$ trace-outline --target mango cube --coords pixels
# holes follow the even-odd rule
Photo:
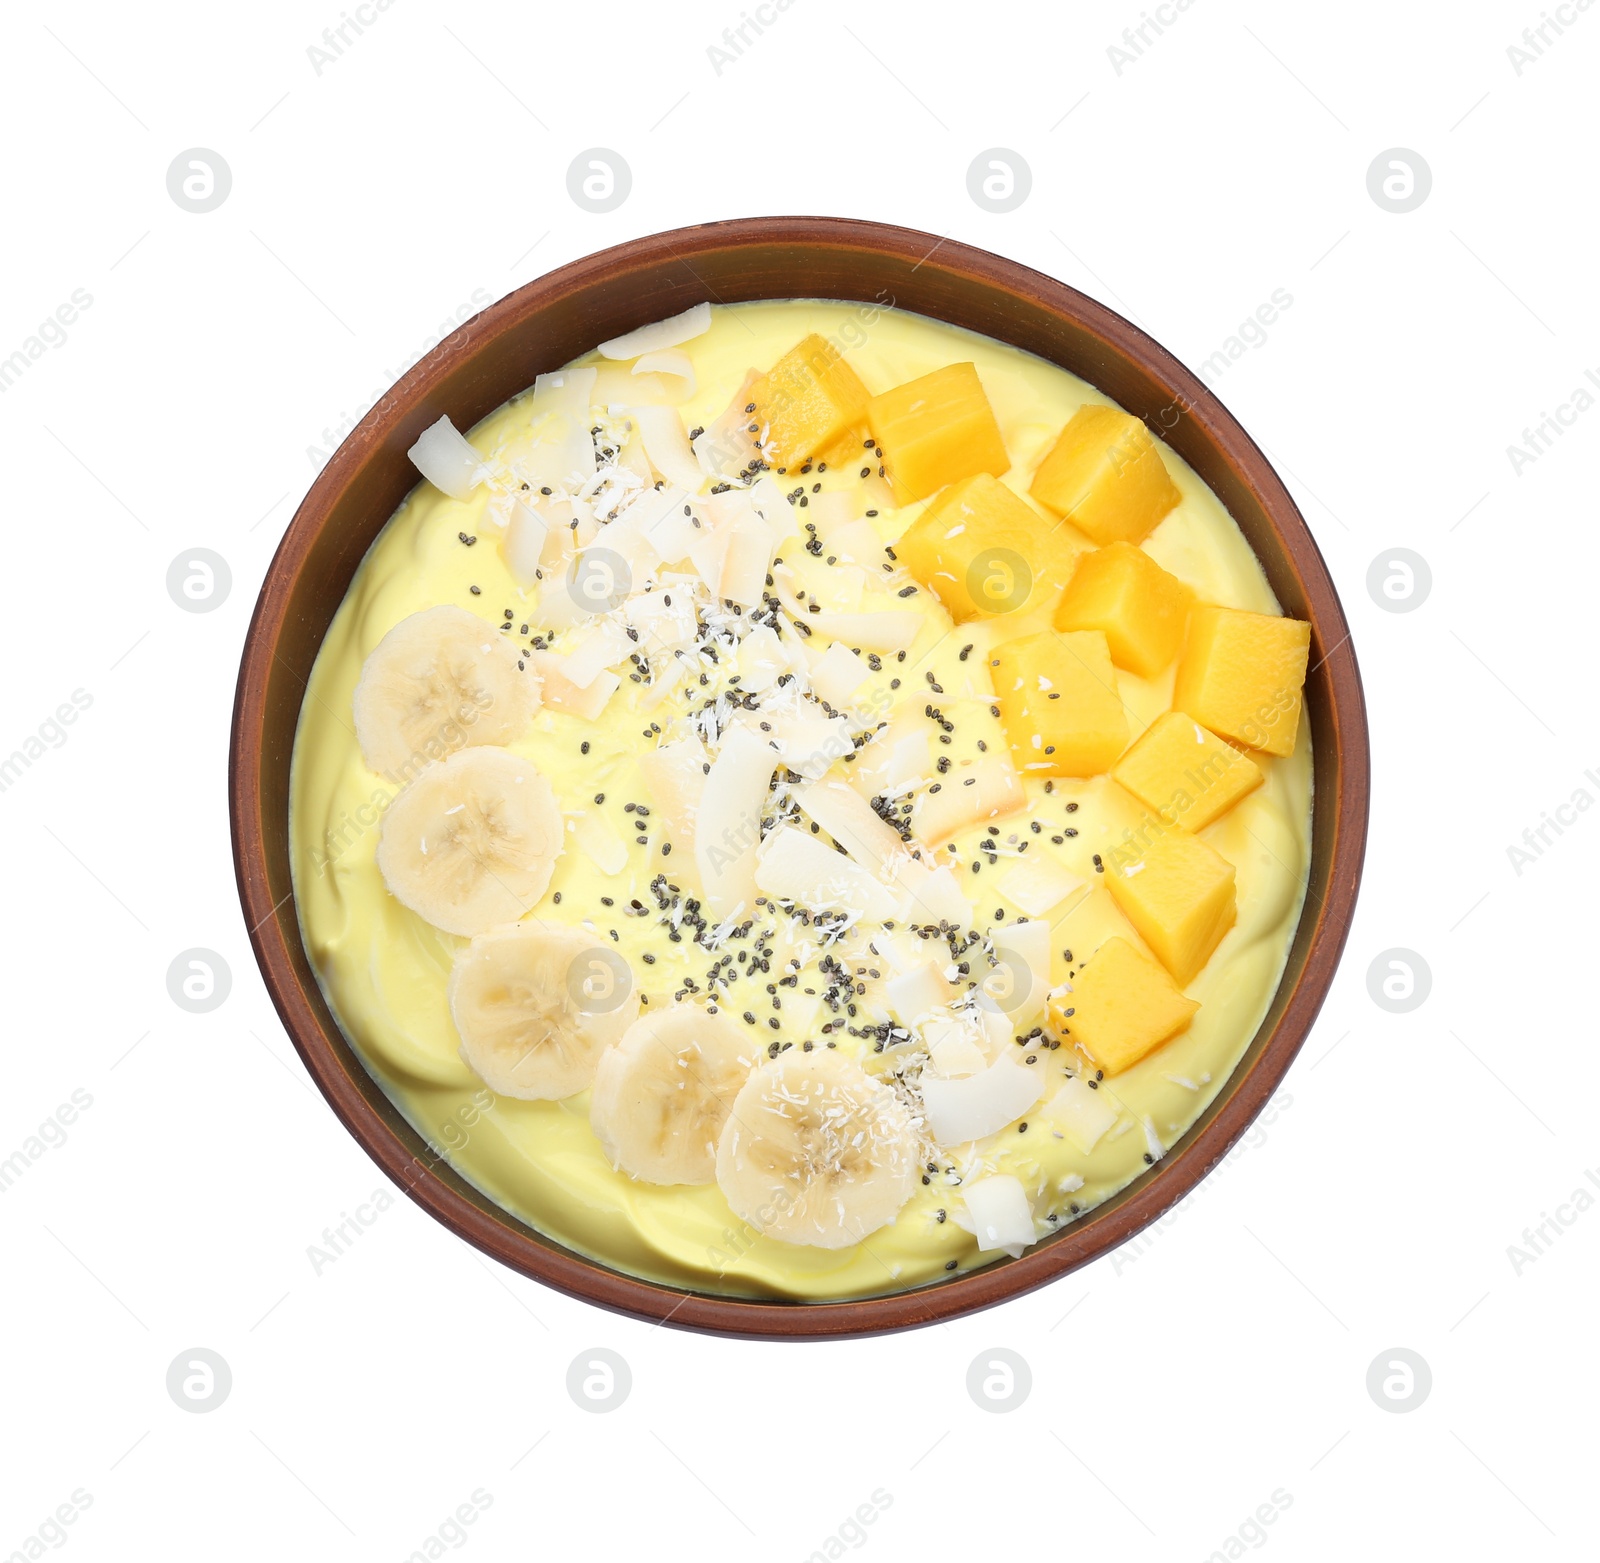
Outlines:
[[[1140,420],[1112,406],[1085,405],[1076,412],[1035,473],[1030,494],[1053,512],[1065,517],[1099,545],[1119,541],[1138,544],[1181,499],[1147,429]]]
[[[1115,542],[1081,556],[1053,619],[1056,628],[1068,631],[1098,629],[1106,634],[1114,664],[1147,679],[1155,676],[1173,662],[1181,647],[1192,594],[1183,583],[1156,564],[1143,550],[1127,542]]]
[[[943,486],[981,472],[999,478],[1011,465],[1002,435],[973,363],[953,364],[870,398],[866,418],[887,465],[887,475],[899,506],[930,495]]]
[[[1159,815],[1162,820],[1198,833],[1262,783],[1264,774],[1254,761],[1181,712],[1165,712],[1118,761],[1111,773],[1116,782]]]
[[[1071,982],[1071,991],[1052,1008],[1052,1020],[1108,1075],[1120,1074],[1189,1025],[1200,1005],[1180,991],[1166,971],[1121,937],[1112,937],[1099,947]]]
[[[1179,985],[1187,985],[1203,967],[1236,919],[1235,867],[1205,842],[1181,828],[1167,828],[1148,842],[1111,851],[1103,857],[1107,887],[1117,905]]]
[[[1087,777],[1107,772],[1128,744],[1127,717],[1118,690],[1105,635],[1099,631],[1063,632],[1048,631],[1003,643],[991,651],[990,666],[1003,724],[1018,767],[1024,774]]]
[[[870,444],[870,431],[863,420],[849,425],[834,439],[819,448],[812,454],[819,468],[824,465],[857,476],[864,466],[874,471],[881,462],[876,447]]]
[[[752,386],[747,400],[755,406],[746,423],[758,424],[757,437],[763,437],[765,458],[774,469],[792,470],[835,441],[860,420],[870,397],[865,385],[832,345],[818,333],[807,335]]]
[[[936,594],[957,623],[1018,610],[1044,593],[1054,594],[1072,577],[1076,552],[1058,525],[1039,514],[1002,482],[987,473],[977,473],[946,486],[893,546],[896,555],[914,577]]]
[[[1310,644],[1310,625],[1302,621],[1202,604],[1193,610],[1187,642],[1175,682],[1173,705],[1224,738],[1281,757],[1294,753]]]

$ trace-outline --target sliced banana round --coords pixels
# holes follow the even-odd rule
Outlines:
[[[600,1060],[591,1097],[590,1124],[613,1166],[639,1181],[657,1184],[708,1184],[715,1180],[718,1141],[732,1104],[761,1054],[760,1044],[722,1010],[714,1014],[694,1004],[682,1004],[641,1016]]]
[[[461,750],[441,763],[429,766],[397,796],[382,818],[376,861],[388,890],[404,905],[443,931],[467,937],[522,917],[543,897],[563,843],[563,818],[550,783],[530,761],[503,748],[480,746]]]
[[[559,1100],[589,1087],[601,1057],[625,1032],[639,1007],[626,964],[583,929],[523,921],[479,934],[455,959],[447,996],[465,1061],[497,1094],[528,1100]]]
[[[832,1050],[803,1051],[791,1049],[753,1073],[735,1099],[718,1146],[716,1180],[734,1212],[763,1235],[789,1243],[833,1249],[857,1244],[894,1218],[918,1185],[921,1163],[915,1123],[907,1107],[890,1088],[871,1079],[860,1067]]]
[[[394,626],[366,659],[353,698],[355,729],[364,760],[370,768],[405,780],[425,765],[470,745],[499,745],[523,736],[539,703],[539,680],[531,670],[519,669],[517,650],[508,637],[465,609],[445,604],[415,613]]]

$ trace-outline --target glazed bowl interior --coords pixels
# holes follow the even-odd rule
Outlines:
[[[1106,1252],[1161,1216],[1219,1161],[1274,1092],[1307,1033],[1331,981],[1353,909],[1365,841],[1369,768],[1364,704],[1346,623],[1322,559],[1292,499],[1259,450],[1210,392],[1157,343],[1089,298],[1021,265],[922,232],[836,219],[753,219],[710,224],[636,240],[560,269],[489,307],[434,350],[385,396],[338,450],[298,509],[268,573],[247,639],[236,700],[230,773],[233,843],[244,914],[262,972],[288,1033],[336,1114],[393,1179],[455,1232],[525,1274],[611,1309],[680,1326],[755,1337],[859,1335],[933,1322],[1017,1296]],[[1313,626],[1305,705],[1315,753],[1312,847],[1304,910],[1274,999],[1247,1053],[1208,1110],[1160,1163],[1090,1213],[1024,1254],[919,1290],[831,1303],[783,1303],[688,1292],[638,1279],[567,1250],[503,1211],[428,1149],[355,1054],[325,1002],[301,939],[290,871],[290,767],[300,704],[323,638],[366,551],[419,476],[405,454],[422,430],[446,413],[464,431],[536,378],[610,338],[698,303],[810,297],[870,302],[931,316],[1025,349],[1078,375],[1145,422],[1181,454],[1226,506],[1255,552],[1285,612]]]

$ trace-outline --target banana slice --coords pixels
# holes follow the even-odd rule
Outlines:
[[[523,736],[539,703],[538,676],[519,668],[515,645],[477,616],[456,606],[442,605],[413,614],[391,629],[365,661],[353,698],[355,729],[364,760],[372,770],[406,780],[430,760],[439,760],[468,745],[499,745]]]
[[[837,1052],[823,1049],[809,1053],[791,1049],[753,1073],[734,1101],[718,1147],[716,1180],[734,1212],[763,1235],[785,1242],[835,1249],[856,1244],[893,1219],[917,1187],[921,1163],[915,1121],[898,1097]]]
[[[626,1032],[639,1004],[624,962],[584,930],[523,921],[479,934],[456,958],[449,985],[449,1003],[465,1061],[497,1094],[527,1100],[559,1100],[589,1087],[602,1054]]]
[[[531,762],[502,748],[479,746],[459,751],[441,763],[429,766],[400,793],[383,816],[376,861],[387,888],[403,905],[445,932],[469,936],[522,917],[544,894],[563,843],[563,819],[550,783]]]
[[[657,1184],[709,1184],[715,1180],[718,1140],[735,1098],[761,1054],[760,1044],[722,1010],[714,1015],[695,1005],[681,1004],[637,1019],[618,1044],[602,1056],[594,1079],[590,1123],[613,1166],[639,1181]]]

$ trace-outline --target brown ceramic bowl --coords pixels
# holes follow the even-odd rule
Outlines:
[[[564,1292],[645,1320],[745,1337],[837,1337],[890,1331],[954,1317],[1021,1295],[1105,1254],[1160,1217],[1215,1167],[1278,1087],[1327,994],[1349,928],[1362,866],[1368,812],[1369,756],[1363,692],[1345,618],[1321,555],[1288,491],[1255,444],[1203,384],[1151,338],[1089,297],[1021,265],[936,236],[875,223],[823,218],[763,218],[713,223],[638,239],[569,265],[520,289],[473,318],[405,375],[338,449],[299,508],[269,569],[247,638],[237,690],[230,765],[231,832],[244,915],[264,978],[291,1039],[337,1116],[391,1178],[445,1225],[503,1263]],[[1163,435],[1219,496],[1247,536],[1285,610],[1313,626],[1306,708],[1315,746],[1313,848],[1306,906],[1274,1001],[1247,1053],[1215,1102],[1167,1157],[1114,1198],[1020,1257],[911,1292],[830,1303],[760,1301],[689,1292],[637,1279],[565,1249],[505,1212],[430,1153],[344,1039],[320,991],[301,939],[291,880],[288,817],[290,763],[301,699],[325,633],[365,552],[418,477],[405,451],[443,413],[465,430],[535,379],[603,341],[707,299],[728,302],[792,297],[875,300],[959,325],[1030,351],[1081,376]]]

